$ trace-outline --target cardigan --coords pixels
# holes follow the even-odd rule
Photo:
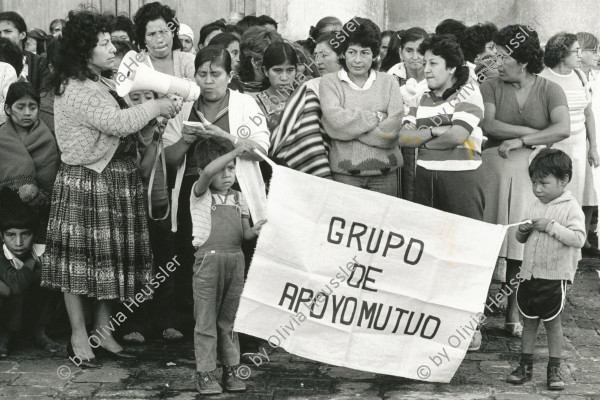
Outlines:
[[[269,133],[265,118],[255,100],[249,95],[228,89],[230,94],[228,118],[229,118],[230,134],[242,138],[253,140],[267,152],[269,148]],[[247,201],[253,221],[259,221],[266,218],[266,190],[258,162],[239,158],[236,161],[236,176],[241,190]],[[172,118],[163,135],[165,147],[172,145],[179,141],[182,137],[183,122],[188,117],[193,106],[193,102],[185,102],[181,112],[174,118]],[[171,215],[173,232],[177,232],[177,223],[178,201],[186,165],[185,155],[177,171],[175,185],[172,191],[172,202]]]
[[[545,233],[532,229],[528,235],[517,230],[516,236],[518,241],[525,244],[523,260],[520,274],[522,279],[538,278],[553,280],[568,280],[573,282],[578,262],[581,258],[580,248],[584,245],[586,236],[585,221],[583,211],[570,191],[565,191],[562,195],[545,205],[538,198],[531,204],[527,217],[531,219],[540,218],[546,218],[552,221],[547,225]]]
[[[111,160],[119,144],[120,138],[136,133],[146,126],[152,119],[160,115],[160,109],[156,101],[149,101],[137,106],[122,110],[114,97],[110,94],[109,89],[104,83],[114,88],[115,82],[100,77],[103,82],[99,81],[95,82],[89,79],[82,81],[71,78],[66,85],[62,95],[56,96],[54,109],[55,114],[56,137],[61,154],[61,161],[69,165],[81,165],[97,172],[101,173]],[[144,142],[152,141],[153,129],[146,129],[141,135]]]
[[[320,89],[320,98],[322,113],[322,122],[326,133],[332,140],[329,157],[331,172],[347,175],[376,176],[392,172],[402,165],[402,157],[398,143],[404,108],[399,88],[395,78],[388,74],[377,72],[373,76],[372,86],[367,90],[356,90],[343,80],[345,73],[339,72],[335,74],[328,74],[321,78]],[[377,113],[383,114],[385,118],[380,122]]]

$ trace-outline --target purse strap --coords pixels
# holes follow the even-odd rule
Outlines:
[[[164,220],[169,216],[170,212],[170,205],[168,193],[167,182],[167,174],[166,161],[164,153],[164,142],[161,136],[159,139],[159,147],[156,152],[155,160],[153,166],[149,180],[147,195],[148,197],[148,205],[149,215],[152,220],[156,221],[160,221]],[[152,209],[153,209],[151,200],[155,174],[160,157],[161,160],[164,178],[164,189],[167,195],[167,208],[166,212],[164,216],[159,218],[154,218]]]

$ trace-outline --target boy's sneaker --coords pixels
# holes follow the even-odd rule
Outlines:
[[[557,365],[553,366],[549,365],[547,369],[547,390],[564,390],[564,382],[561,375],[560,370],[560,366]]]
[[[220,394],[223,392],[222,388],[214,376],[213,372],[196,372],[196,387],[200,394],[207,395],[216,394]]]
[[[521,384],[532,379],[532,371],[533,365],[527,365],[521,361],[519,366],[515,369],[507,379],[507,383],[517,384]]]
[[[480,331],[476,329],[473,336],[467,351],[477,351],[480,349],[482,342],[482,335]]]
[[[226,391],[231,392],[237,392],[246,390],[246,386],[244,382],[237,376],[237,369],[241,366],[237,365],[235,366],[223,367],[223,372],[222,381]]]

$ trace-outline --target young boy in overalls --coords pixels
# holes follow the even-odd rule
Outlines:
[[[232,392],[246,390],[245,384],[235,375],[240,361],[240,353],[237,333],[233,333],[233,326],[244,283],[244,258],[241,247],[243,239],[249,240],[257,237],[265,221],[260,221],[250,228],[248,208],[242,193],[230,188],[235,182],[235,159],[242,154],[252,152],[252,146],[241,143],[234,146],[230,140],[216,136],[207,135],[200,139],[195,149],[195,157],[199,170],[199,177],[193,188],[190,199],[190,205],[193,227],[193,244],[196,250],[193,272],[194,311],[196,321],[194,335],[195,353],[197,368],[197,389],[202,394],[219,394],[223,391],[214,376],[218,354],[223,368],[222,383],[226,390]]]

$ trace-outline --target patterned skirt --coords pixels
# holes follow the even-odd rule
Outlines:
[[[73,166],[62,163],[59,169],[53,191],[42,271],[42,286],[78,295],[84,295],[101,300],[117,299],[122,302],[136,294],[151,279],[152,267],[152,257],[149,238],[145,197],[141,179],[132,159],[113,159],[100,174],[82,166]]]

